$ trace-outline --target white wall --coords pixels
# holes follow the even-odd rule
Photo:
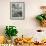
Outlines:
[[[0,32],[1,34],[4,33],[4,29],[6,25],[15,25],[17,27],[18,31],[19,31],[18,36],[21,36],[23,34],[25,36],[31,36],[31,32],[33,31],[34,33],[36,30],[37,29],[42,29],[42,26],[41,28],[36,21],[35,17],[36,15],[41,13],[40,8],[41,5],[46,5],[46,0],[10,0],[12,1],[8,0],[0,0]],[[15,2],[13,1],[17,2],[21,1],[19,2],[25,2],[25,20],[10,20],[10,2]],[[46,29],[43,28],[45,31]]]

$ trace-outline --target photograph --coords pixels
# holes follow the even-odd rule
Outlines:
[[[0,0],[0,46],[46,46],[46,0],[10,0],[12,1],[8,0]]]
[[[24,2],[10,2],[10,19],[15,20],[24,20],[25,16],[25,6]]]

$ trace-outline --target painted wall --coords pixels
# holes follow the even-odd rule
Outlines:
[[[46,30],[46,28],[44,28],[40,27],[38,23],[35,18],[36,15],[41,13],[40,6],[45,5],[46,5],[46,0],[10,0],[12,1],[8,0],[0,0],[0,34],[4,34],[4,29],[6,25],[15,25],[17,27],[19,34],[18,32],[18,36],[21,36],[23,34],[25,36],[31,36],[32,33],[33,35],[33,31],[35,34],[36,30],[37,29],[41,29]],[[18,1],[23,2],[25,2],[25,20],[10,20],[10,2],[20,2]]]

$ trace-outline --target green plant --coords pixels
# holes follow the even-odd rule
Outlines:
[[[40,21],[43,21],[45,19],[46,21],[46,14],[43,14],[36,16],[36,19]]]
[[[6,27],[5,31],[6,29],[5,33],[7,37],[8,35],[8,38],[11,38],[12,36],[16,36],[18,32],[15,26],[6,26]]]

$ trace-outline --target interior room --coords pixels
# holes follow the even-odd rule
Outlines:
[[[0,44],[12,44],[15,46],[46,46],[46,0],[0,0]],[[13,45],[11,45],[11,46],[12,46]]]

